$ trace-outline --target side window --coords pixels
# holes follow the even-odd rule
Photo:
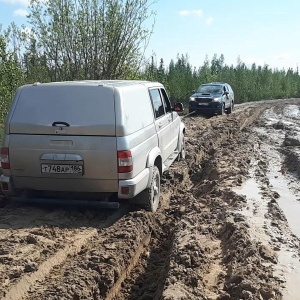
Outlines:
[[[162,97],[166,112],[172,112],[171,104],[167,95],[166,91],[164,89],[160,89]]]
[[[165,114],[164,106],[158,89],[151,89],[150,92],[150,94],[153,106],[155,117],[156,118],[158,118]]]

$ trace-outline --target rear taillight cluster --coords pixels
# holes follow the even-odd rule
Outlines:
[[[123,151],[119,151],[117,152],[118,162],[118,172],[121,173],[127,173],[132,171],[133,169],[133,165],[131,151],[129,150],[125,150]]]
[[[2,169],[10,169],[9,154],[9,149],[7,148],[1,148],[1,165]]]

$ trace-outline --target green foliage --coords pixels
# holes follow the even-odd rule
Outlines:
[[[181,55],[182,56],[177,56],[177,60],[174,64],[173,60],[169,65],[169,69],[166,75],[167,81],[167,86],[169,90],[171,99],[181,99],[179,100],[185,99],[191,93],[194,88],[196,81],[195,73],[191,65],[188,61],[188,57]]]
[[[211,82],[226,82],[230,84],[234,90],[236,103],[242,103],[250,101],[256,101],[266,99],[274,99],[300,97],[300,77],[298,72],[291,69],[287,70],[271,70],[268,65],[260,66],[253,65],[248,68],[238,57],[236,66],[229,66],[225,64],[225,59],[223,55],[214,55],[210,62],[207,56],[201,67],[197,70],[190,65],[187,56],[178,55],[176,61],[171,60],[168,68],[158,74],[158,68],[154,59],[147,65],[145,73],[145,78],[149,80],[156,80],[165,84],[169,91],[172,100],[179,101],[188,102],[189,97],[196,88],[201,84]]]
[[[8,110],[11,102],[12,97],[17,88],[22,82],[22,71],[18,63],[16,55],[7,51],[7,47],[5,37],[2,35],[0,35],[0,119],[3,121],[6,116]]]

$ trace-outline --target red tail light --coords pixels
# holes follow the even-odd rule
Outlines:
[[[118,172],[120,173],[124,173],[131,172],[133,169],[132,157],[131,152],[130,150],[126,150],[122,151],[118,151],[117,155],[118,159]]]
[[[7,148],[1,148],[1,165],[2,169],[10,169],[9,154],[9,149]]]

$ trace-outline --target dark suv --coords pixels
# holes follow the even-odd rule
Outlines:
[[[227,115],[231,113],[234,107],[234,93],[230,85],[226,83],[214,82],[212,83],[208,83],[200,85],[199,87],[189,99],[189,113],[195,112],[205,114],[214,114],[223,115],[226,111]]]

